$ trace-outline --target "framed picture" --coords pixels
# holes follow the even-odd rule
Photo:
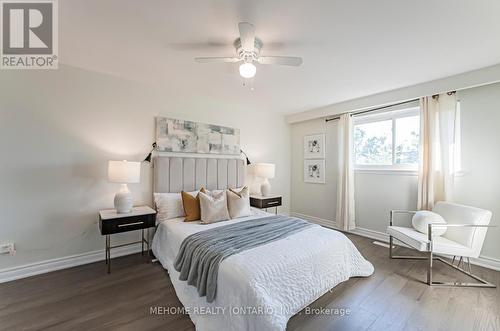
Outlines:
[[[320,159],[325,158],[325,134],[317,134],[313,135],[308,135],[304,137],[304,159]]]
[[[156,117],[156,137],[157,151],[166,152],[179,152],[192,153],[215,154],[223,154],[240,155],[240,130],[235,128],[226,127],[217,125],[160,117]]]
[[[304,182],[308,183],[312,183],[325,184],[325,160],[319,160],[306,159],[304,162]]]

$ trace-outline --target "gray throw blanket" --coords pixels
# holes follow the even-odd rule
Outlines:
[[[314,225],[298,218],[279,215],[235,223],[199,232],[186,237],[183,241],[174,263],[175,269],[180,272],[179,280],[187,280],[189,285],[196,286],[200,296],[206,296],[207,303],[214,301],[216,295],[218,270],[221,262],[228,257],[246,250],[284,238]]]

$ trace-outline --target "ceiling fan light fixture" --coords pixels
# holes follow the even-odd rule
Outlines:
[[[256,67],[253,63],[249,62],[248,62],[240,65],[239,70],[240,75],[244,78],[251,78],[255,76],[256,72]]]
[[[234,42],[233,45],[235,48],[236,52],[235,56],[229,57],[196,57],[194,61],[201,63],[241,63],[239,70],[240,75],[245,79],[250,79],[254,77],[256,73],[256,62],[260,65],[277,65],[292,66],[299,67],[302,63],[302,58],[298,57],[284,56],[261,56],[261,50],[263,46],[263,41],[255,36],[255,28],[253,24],[246,22],[238,22],[239,36]],[[244,81],[243,85],[246,85],[247,81]]]

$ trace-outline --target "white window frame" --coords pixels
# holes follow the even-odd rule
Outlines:
[[[392,120],[392,165],[376,165],[356,164],[356,155],[353,155],[354,159],[354,168],[356,172],[363,173],[368,173],[399,174],[416,175],[418,171],[418,165],[409,165],[395,164],[395,155],[396,135],[396,120],[407,117],[420,116],[420,108],[417,106],[412,106],[404,109],[388,111],[380,113],[364,115],[353,116],[353,126],[361,124],[365,124],[382,121]]]

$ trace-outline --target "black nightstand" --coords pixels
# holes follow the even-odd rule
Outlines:
[[[139,243],[142,245],[142,254],[144,254],[144,244],[146,244],[148,253],[149,255],[150,247],[150,239],[149,228],[155,227],[156,217],[156,211],[148,206],[141,206],[137,207],[134,207],[130,213],[118,214],[115,209],[107,210],[103,210],[99,212],[99,225],[101,232],[101,234],[106,236],[105,245],[105,259],[107,266],[107,272],[110,273],[110,253],[111,249]],[[110,235],[135,230],[141,230],[142,234],[142,239],[139,241],[119,245],[115,246],[111,246]],[[144,235],[147,229],[147,240]]]
[[[253,207],[261,209],[265,209],[267,211],[268,208],[275,208],[275,214],[279,213],[278,212],[278,207],[282,205],[282,197],[280,196],[272,196],[266,197],[258,195],[251,195],[250,198],[250,205]]]

